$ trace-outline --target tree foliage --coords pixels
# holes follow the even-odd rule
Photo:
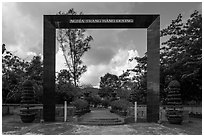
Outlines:
[[[84,29],[58,29],[57,32],[57,41],[59,44],[61,49],[62,49],[64,57],[66,62],[66,66],[67,66],[72,79],[74,79],[73,80],[75,87],[78,86],[77,82],[78,84],[81,75],[87,70],[87,66],[85,65],[83,65],[82,59],[81,59],[85,52],[86,52],[91,48],[90,43],[93,39],[92,36],[86,36],[85,32],[87,31]],[[61,12],[61,11],[57,14],[62,15],[79,15],[73,10],[75,9],[71,9],[66,12]],[[80,15],[83,13],[79,13]]]
[[[4,43],[2,46],[2,67],[2,90],[3,102],[10,102],[15,101],[20,102],[19,98],[20,94],[17,92],[22,89],[21,88],[22,81],[25,76],[24,72],[26,71],[25,69],[28,64],[28,63],[23,60],[22,60],[18,57],[14,55],[9,51],[6,49],[6,45]]]
[[[39,56],[34,56],[29,64],[29,65],[26,69],[26,75],[30,77],[29,78],[36,81],[38,85],[39,84],[42,84],[43,74],[43,62],[41,61],[41,57]]]
[[[184,24],[182,21],[182,16],[180,13],[176,20],[173,20],[172,22],[168,27],[162,30],[161,31],[161,37],[170,37],[168,40],[162,43],[163,46],[160,51],[161,53],[161,73],[164,80],[166,76],[172,75],[173,77],[181,82],[182,92],[182,97],[184,101],[190,100],[194,100],[197,101],[201,100],[202,80],[202,15],[197,11],[196,10]],[[166,84],[165,83],[163,79],[163,84]]]
[[[131,61],[135,60],[137,61],[137,65],[134,68],[130,69],[129,69],[120,76],[119,76],[122,82],[122,88],[126,88],[128,87],[130,92],[128,98],[129,101],[133,103],[136,102],[139,104],[144,104],[146,103],[147,87],[147,55],[146,53],[144,57],[134,57],[128,60]],[[134,76],[130,77],[130,74]]]
[[[167,39],[167,40],[163,42],[160,51],[160,97],[162,102],[165,103],[166,95],[165,89],[170,81],[176,78],[181,84],[182,90],[181,88],[182,97],[183,101],[189,101],[193,100],[197,101],[201,101],[202,87],[202,15],[196,10],[189,18],[186,23],[183,23],[181,14],[179,14],[177,18],[171,22],[171,23],[168,27],[161,30],[161,37]],[[147,61],[147,54],[143,57],[137,57],[130,60],[130,61],[136,59],[138,63],[134,69],[126,71],[135,72],[134,80],[136,80],[138,84],[138,90],[142,90],[146,93],[146,83]]]
[[[72,84],[72,82],[71,75],[68,70],[64,69],[60,70],[60,71],[57,75],[57,79],[56,79],[58,84]]]
[[[34,103],[42,103],[43,101],[43,63],[40,56],[35,56],[30,60],[32,61],[26,61],[15,55],[6,49],[6,45],[4,43],[1,48],[5,50],[4,51],[2,55],[2,89],[3,103],[20,103],[21,99],[22,85],[23,82],[28,79],[31,80],[34,86],[35,96],[36,102]],[[74,87],[72,80],[71,75],[68,70],[61,70],[58,74],[56,78],[56,103],[64,103],[64,99],[68,101],[68,103],[72,101],[79,96],[80,96],[80,89],[76,87]]]
[[[6,49],[6,45],[4,43],[1,48],[5,50],[4,51],[2,55],[2,88],[3,102],[6,103],[19,103],[22,89],[22,83],[27,79],[32,80],[34,85],[34,88],[36,92],[42,92],[42,74],[43,76],[42,69],[42,64],[40,56],[34,56],[31,62],[26,61],[20,58],[12,53]],[[40,94],[36,94],[38,99]]]
[[[111,93],[118,89],[119,88],[120,88],[121,83],[118,77],[118,76],[108,73],[106,74],[99,79],[101,79],[100,82],[100,90],[99,92],[100,96],[104,97],[105,96],[111,96]]]
[[[59,70],[61,71],[57,74],[56,83],[56,102],[60,104],[63,104],[65,100],[69,102],[68,103],[72,102],[76,97],[77,99],[77,96],[80,96],[80,89],[78,87],[74,87],[74,84],[73,86],[71,75],[68,70],[64,69],[63,70]]]

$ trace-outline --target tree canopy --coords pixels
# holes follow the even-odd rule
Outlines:
[[[8,103],[19,103],[22,89],[22,83],[27,79],[32,80],[34,85],[35,85],[35,91],[40,90],[42,90],[42,80],[43,73],[42,69],[43,67],[42,63],[41,58],[40,56],[34,56],[30,62],[26,61],[15,55],[6,49],[6,45],[4,44],[3,43],[2,48],[4,48],[4,51],[2,55],[2,86],[3,102]]]
[[[118,76],[113,74],[108,73],[106,74],[99,79],[101,79],[100,82],[100,90],[99,94],[102,96],[110,96],[110,94],[120,87],[121,84],[119,79]]]
[[[59,44],[61,49],[62,49],[66,64],[67,67],[71,77],[73,80],[75,86],[78,86],[78,83],[81,75],[87,70],[87,66],[85,65],[83,65],[82,57],[86,51],[87,52],[91,47],[90,43],[93,39],[92,36],[87,36],[85,32],[87,31],[84,29],[58,29],[57,32],[57,41]],[[74,9],[71,9],[66,12],[61,12],[61,11],[57,14],[62,15],[77,15],[77,12],[74,11]],[[79,13],[81,15],[82,13],[83,12]]]
[[[165,89],[170,81],[174,79],[178,80],[181,84],[182,98],[184,102],[193,100],[196,101],[201,101],[202,87],[202,15],[197,11],[193,12],[190,17],[185,24],[183,23],[182,16],[180,13],[177,18],[171,22],[171,23],[168,27],[161,30],[161,37],[166,39],[166,41],[162,42],[162,45],[160,49],[160,93],[161,102],[165,103],[166,99],[166,94]],[[146,84],[143,82],[146,81],[147,55],[146,53],[144,57],[136,57],[130,60],[136,59],[138,63],[133,70],[127,70],[136,73],[135,79],[138,81],[138,86],[146,91]]]
[[[180,81],[182,86],[182,96],[184,101],[187,100],[193,100],[197,101],[201,100],[202,80],[202,16],[198,11],[194,11],[194,12],[187,21],[186,23],[183,23],[181,14],[174,20],[172,22],[168,27],[162,30],[161,31],[161,37],[170,37],[168,40],[162,43],[163,46],[160,51],[161,53],[161,73],[163,78],[164,78],[169,75],[171,75],[176,79]]]

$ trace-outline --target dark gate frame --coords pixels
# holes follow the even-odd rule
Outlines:
[[[160,81],[160,65],[159,67],[160,61],[159,51],[160,45],[160,15],[156,14],[152,15],[137,15],[133,14],[131,15],[44,15],[44,27],[43,34],[44,32],[43,39],[43,56],[44,64],[43,87],[43,117],[45,121],[50,122],[55,121],[55,55],[56,49],[55,51],[56,39],[56,29],[68,28],[73,29],[71,28],[99,29],[107,28],[111,29],[122,28],[128,28],[147,29],[147,57],[148,55],[147,62],[147,122],[158,122],[159,118],[159,103]],[[94,19],[101,20],[124,20],[121,22],[78,22],[69,22],[72,20],[96,20]],[[125,20],[132,20],[129,22],[123,21]]]

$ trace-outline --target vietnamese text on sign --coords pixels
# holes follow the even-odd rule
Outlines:
[[[134,23],[134,20],[132,19],[70,19],[69,23]]]

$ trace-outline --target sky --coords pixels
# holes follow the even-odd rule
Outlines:
[[[54,15],[59,11],[66,11],[71,8],[74,8],[78,12],[82,12],[85,14],[160,14],[160,29],[167,27],[179,14],[183,14],[183,19],[186,20],[194,10],[202,11],[202,2],[175,2],[171,3],[151,2],[89,2],[84,3],[82,2],[41,2],[30,2],[26,3],[20,2],[2,2],[2,43],[5,43],[8,50],[9,50],[21,58],[29,61],[33,56],[38,55],[42,56],[43,50],[43,15]],[[108,73],[114,74],[120,76],[125,69],[133,68],[136,64],[136,62],[129,62],[128,59],[137,56],[142,57],[147,50],[146,33],[146,29],[88,29],[86,33],[92,36],[94,40],[91,43],[91,49],[85,53],[82,59],[84,64],[87,65],[87,71],[82,76],[80,80],[80,84],[90,84],[94,86],[99,86],[100,78],[101,77]],[[56,71],[66,68],[65,65],[65,61],[61,51],[58,45],[56,45]]]

